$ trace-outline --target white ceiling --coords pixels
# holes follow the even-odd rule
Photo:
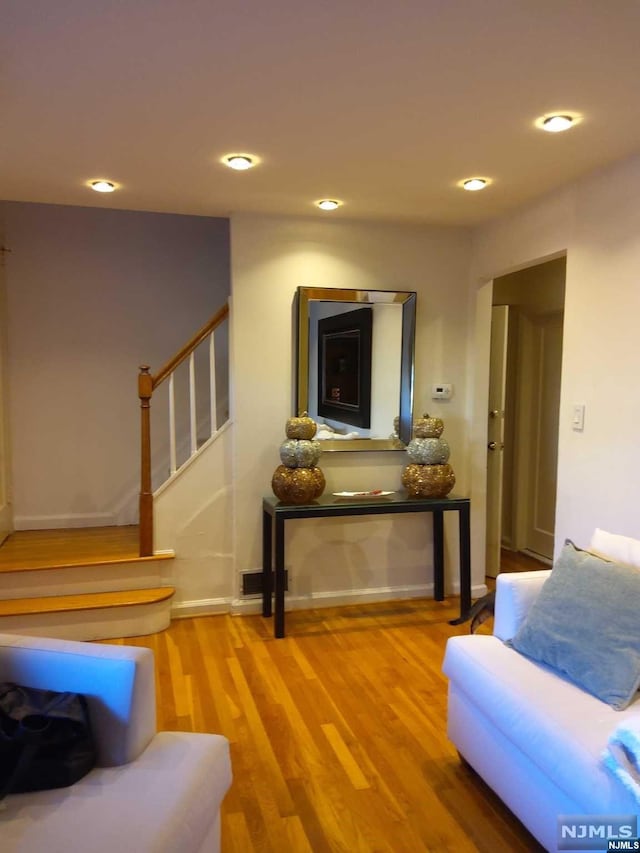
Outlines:
[[[631,0],[235,0],[0,0],[0,198],[6,199],[217,216],[253,212],[443,224],[476,224],[640,149],[640,1]],[[548,134],[533,127],[536,117],[553,111],[581,113],[582,122],[565,134]],[[218,159],[229,151],[248,151],[261,157],[261,166],[246,173],[231,172]],[[119,192],[104,197],[87,189],[84,182],[100,176],[121,183]],[[474,174],[492,177],[492,186],[479,193],[463,192],[456,183]],[[344,207],[331,214],[315,210],[311,202],[324,196],[344,199]]]

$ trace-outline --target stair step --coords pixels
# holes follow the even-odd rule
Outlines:
[[[53,570],[72,568],[80,565],[88,568],[120,564],[150,562],[160,560],[169,560],[174,559],[176,553],[168,551],[148,556],[110,557],[84,559],[80,556],[76,559],[57,560],[53,558],[38,560],[32,559],[19,564],[0,564],[0,574],[6,573]]]
[[[65,569],[76,566],[97,567],[121,564],[141,563],[174,558],[173,551],[144,557],[139,557],[139,534],[137,526],[16,531],[0,546],[0,574]]]
[[[145,589],[126,590],[122,591],[15,599],[0,600],[0,617],[18,616],[113,608],[155,604],[170,599],[176,591],[172,586]]]
[[[170,585],[170,562],[175,556],[171,551],[142,558],[138,555],[139,530],[136,526],[123,527],[16,531],[0,546],[0,632],[79,640],[90,640],[142,636],[160,632],[170,625],[174,587]]]

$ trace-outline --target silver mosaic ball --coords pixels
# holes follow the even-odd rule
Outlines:
[[[310,440],[286,439],[280,447],[280,458],[283,465],[290,468],[311,468],[315,466],[319,459],[321,454],[321,446],[319,441],[315,440]]]

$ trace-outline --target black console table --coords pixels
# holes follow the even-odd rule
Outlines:
[[[433,557],[434,599],[440,601],[444,599],[444,571],[443,512],[457,510],[459,519],[459,544],[460,618],[451,622],[458,623],[467,619],[471,608],[470,537],[470,499],[451,496],[442,499],[426,498],[411,498],[404,492],[397,492],[385,497],[342,498],[327,494],[308,504],[296,505],[281,503],[274,495],[263,498],[263,557],[262,580],[262,612],[265,617],[272,616],[272,597],[275,590],[275,619],[274,634],[277,639],[285,636],[285,521],[289,519],[406,513],[431,513],[433,517]],[[272,575],[272,554],[275,550],[275,570]],[[273,533],[275,527],[275,549],[273,549]],[[272,589],[272,576],[275,582]]]

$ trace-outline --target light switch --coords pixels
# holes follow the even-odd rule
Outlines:
[[[585,404],[573,404],[572,411],[572,429],[575,431],[584,431]]]

